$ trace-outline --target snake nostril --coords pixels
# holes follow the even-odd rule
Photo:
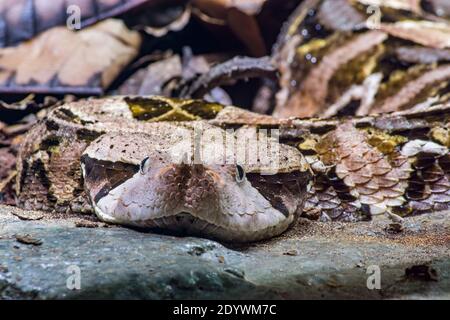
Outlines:
[[[145,174],[148,168],[149,160],[148,162],[149,158],[150,157],[146,157],[141,161],[140,166],[140,172],[141,174]]]
[[[238,164],[236,166],[236,170],[235,177],[237,182],[240,183],[244,181],[246,176],[245,177],[245,172],[242,166]]]

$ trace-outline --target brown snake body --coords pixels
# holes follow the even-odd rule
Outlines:
[[[449,104],[422,110],[363,117],[322,119],[292,119],[280,120],[232,107],[226,107],[197,100],[180,100],[158,97],[116,98],[75,102],[56,108],[27,135],[19,156],[16,189],[19,206],[28,209],[53,210],[59,212],[95,212],[103,221],[134,226],[170,229],[227,241],[245,242],[269,238],[282,233],[300,216],[323,220],[358,221],[382,214],[398,217],[450,209]]]

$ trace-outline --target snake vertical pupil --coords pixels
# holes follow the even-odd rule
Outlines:
[[[143,174],[145,173],[145,167],[146,163],[149,159],[149,157],[147,157],[143,159],[140,164],[140,173]]]
[[[236,180],[237,182],[241,182],[244,181],[245,177],[245,172],[242,166],[240,165],[236,165]]]

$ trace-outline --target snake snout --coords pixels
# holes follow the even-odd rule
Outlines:
[[[219,201],[217,186],[217,179],[214,175],[208,174],[211,171],[201,165],[194,165],[191,170],[191,174],[185,185],[184,196],[184,205],[195,213],[196,212],[200,212],[204,210],[208,207],[211,209],[216,209]]]
[[[155,145],[151,142],[138,145],[134,141],[148,141],[149,137],[141,135],[124,137],[112,134],[104,137],[88,146],[82,159],[82,167],[85,189],[97,215],[101,220],[113,223],[141,227],[152,227],[183,232],[190,235],[200,235],[221,240],[245,242],[268,238],[281,233],[291,225],[301,210],[306,189],[306,183],[310,178],[310,174],[302,156],[295,148],[280,146],[279,155],[271,162],[276,170],[268,170],[265,162],[213,162],[197,163],[186,156],[181,163],[163,151],[172,144],[168,141]],[[123,159],[122,151],[134,143],[136,148],[128,150],[127,158]],[[141,145],[148,147],[145,151]]]

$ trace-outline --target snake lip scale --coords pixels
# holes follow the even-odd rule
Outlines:
[[[450,209],[449,104],[421,110],[363,117],[320,119],[277,119],[229,106],[223,106],[198,100],[157,97],[119,97],[72,102],[54,109],[28,133],[19,153],[16,185],[17,203],[21,208],[81,214],[95,213],[100,220],[129,226],[169,230],[231,242],[246,242],[267,239],[281,234],[293,224],[299,216],[324,221],[360,221],[382,214],[397,218]],[[239,141],[243,135],[246,139],[246,152],[252,156],[259,155],[261,137],[268,133],[268,129],[278,129],[279,139],[268,139],[267,145],[268,159],[274,170],[269,175],[262,160],[251,163],[247,161],[215,162],[196,162],[194,143],[218,156],[225,140]],[[205,140],[195,140],[198,128],[215,133]],[[231,155],[236,157],[237,151],[231,147]]]

